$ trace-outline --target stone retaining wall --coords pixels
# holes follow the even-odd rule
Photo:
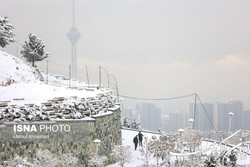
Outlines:
[[[71,153],[75,157],[79,158],[78,166],[88,167],[88,160],[91,155],[96,152],[96,145],[93,141],[97,139],[101,140],[101,144],[98,148],[98,154],[109,156],[112,148],[115,145],[121,145],[121,129],[120,124],[121,114],[120,109],[118,106],[116,109],[110,110],[106,113],[100,115],[90,116],[94,119],[78,120],[57,120],[53,122],[48,121],[43,123],[44,122],[39,121],[39,124],[71,125],[71,130],[68,134],[62,133],[56,133],[49,139],[30,140],[20,139],[14,140],[4,141],[4,136],[5,135],[1,134],[2,138],[0,141],[0,163],[11,158],[16,154],[17,154],[23,157],[27,157],[30,162],[35,157],[36,153],[40,148],[42,150],[47,149],[51,151],[55,156],[59,157],[60,154]],[[3,123],[0,126],[0,133],[3,133],[5,131],[13,131],[13,124]],[[29,122],[31,124],[35,122]],[[50,135],[50,133],[44,133]],[[23,122],[24,124],[28,122]]]

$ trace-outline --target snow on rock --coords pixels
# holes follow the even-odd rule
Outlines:
[[[11,121],[32,121],[58,119],[82,119],[87,116],[102,114],[107,113],[110,108],[116,108],[115,104],[116,98],[109,89],[99,88],[92,85],[90,89],[86,84],[75,81],[78,85],[82,85],[81,89],[75,88],[74,89],[65,87],[65,80],[60,77],[49,77],[54,81],[61,86],[54,86],[41,82],[38,75],[42,76],[40,72],[26,63],[26,62],[5,52],[0,51],[0,92],[0,120]]]
[[[74,96],[72,97],[62,98],[64,97],[55,98],[47,102],[42,104],[41,106],[32,104],[27,104],[23,106],[14,105],[0,106],[0,120],[9,121],[29,121],[50,120],[54,120],[77,119],[81,119],[85,117],[97,115],[103,115],[113,113],[108,111],[108,108],[117,107],[113,105],[115,98],[111,93],[108,93],[103,96],[99,96],[90,98],[78,98]],[[103,106],[101,107],[95,102],[97,102]],[[112,101],[109,100],[112,99]]]
[[[27,63],[26,62],[11,55],[5,52],[1,51],[0,52],[0,86],[6,86],[10,85],[14,83],[23,83],[34,82],[40,79],[39,77],[39,73]]]

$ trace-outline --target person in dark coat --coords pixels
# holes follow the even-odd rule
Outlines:
[[[136,135],[133,140],[135,147],[135,151],[137,149],[138,141],[138,135]]]
[[[138,135],[139,137],[139,146],[142,146],[143,134],[141,132],[140,130]]]

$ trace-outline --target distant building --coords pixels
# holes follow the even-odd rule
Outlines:
[[[135,109],[136,107],[136,110],[139,114],[141,116],[139,116],[142,128],[148,130],[157,131],[157,128],[161,128],[161,109],[157,108],[154,103],[150,103],[140,102],[142,103],[137,103]]]
[[[167,131],[169,119],[169,115],[167,114],[162,114],[161,117],[161,130],[166,131]]]
[[[244,110],[243,123],[244,127],[242,128],[245,130],[250,130],[250,120],[249,122],[250,116],[250,110]]]
[[[133,110],[129,107],[130,108],[123,109],[122,113],[122,117],[126,117],[130,119],[130,120],[134,120],[135,118],[134,113],[133,115]]]
[[[216,108],[216,122],[218,130],[227,131],[229,130],[229,113],[232,112],[233,114],[232,118],[231,131],[233,131],[244,128],[243,127],[243,105],[242,101],[236,100],[232,100],[224,102],[219,102],[217,103],[215,108]]]
[[[185,124],[186,114],[184,112],[176,111],[169,114],[169,119],[167,123],[167,132],[175,132],[179,129],[183,129],[185,128]]]
[[[189,106],[189,118],[193,118],[194,120],[194,128],[198,130],[208,131],[209,130],[214,130],[214,115],[215,117],[214,111],[215,113],[214,107],[214,103],[203,103],[203,107],[201,104],[196,104],[196,111],[194,114],[194,103],[190,103]],[[203,108],[204,105],[205,111]]]

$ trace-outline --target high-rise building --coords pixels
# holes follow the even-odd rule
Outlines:
[[[185,127],[185,123],[186,113],[178,111],[174,111],[176,112],[171,112],[169,115],[169,120],[167,122],[167,131],[170,132],[175,132],[179,130],[177,129],[184,129]]]
[[[130,108],[123,109],[122,116],[122,117],[126,117],[130,119],[130,120],[134,120],[135,118],[135,117],[131,108],[129,107]]]
[[[169,115],[167,114],[162,114],[161,117],[161,129],[164,131],[168,131],[168,130],[167,127],[168,129]]]
[[[229,113],[232,112],[233,114],[231,118],[231,127],[230,131],[233,131],[244,128],[243,127],[243,104],[241,101],[237,100],[229,100],[231,101],[222,102],[218,102],[216,105],[216,112],[217,120],[218,130],[227,131],[229,131],[229,120],[230,118]]]
[[[244,125],[243,129],[246,130],[250,130],[250,120],[249,122],[250,114],[250,110],[244,110],[244,114],[243,121],[244,122],[243,125]]]
[[[74,79],[77,79],[77,57],[76,48],[76,44],[81,35],[78,31],[76,27],[75,26],[74,8],[74,0],[73,1],[73,25],[70,30],[67,34],[67,36],[71,42],[72,46],[71,52],[72,56],[71,61],[71,65],[72,71],[71,69],[72,76],[70,76]]]
[[[158,129],[156,128],[161,128],[161,110],[154,105],[156,104],[151,103],[147,103],[141,102],[136,104],[136,110],[139,114],[141,125],[142,128],[148,130],[156,131]]]
[[[212,103],[203,103],[203,107],[201,104],[196,104],[196,108],[195,109],[194,103],[190,103],[189,106],[189,118],[193,118],[194,120],[194,128],[198,130],[208,131],[209,130],[214,130],[214,104]],[[194,112],[194,108],[196,111],[197,112]]]

